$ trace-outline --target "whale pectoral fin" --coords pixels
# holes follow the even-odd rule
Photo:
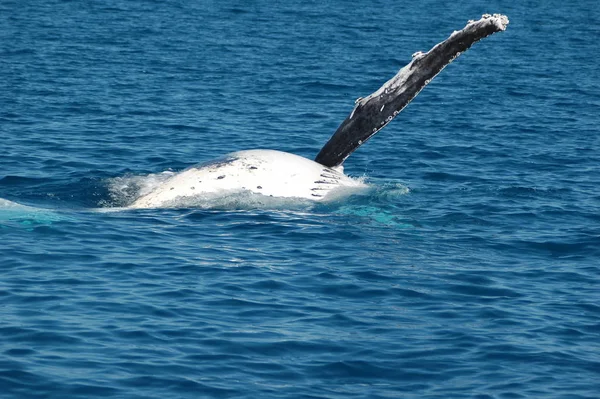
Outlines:
[[[396,75],[375,92],[367,97],[358,99],[354,108],[351,113],[338,128],[316,157],[315,161],[325,166],[334,167],[342,164],[349,155],[372,136],[388,124],[397,114],[401,112],[420,91],[448,64],[478,41],[494,33],[505,30],[509,22],[506,16],[497,14],[491,15],[487,14],[477,21],[470,21],[462,30],[453,32],[449,38],[433,47],[428,53],[419,52],[414,54],[411,62],[400,70]]]

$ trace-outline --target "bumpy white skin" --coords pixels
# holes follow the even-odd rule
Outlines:
[[[183,198],[197,197],[206,194],[244,190],[267,196],[287,198],[300,198],[319,201],[324,199],[333,190],[340,187],[360,187],[365,185],[361,182],[350,178],[337,170],[326,167],[313,161],[293,154],[271,150],[250,150],[232,153],[215,161],[191,167],[171,177],[151,192],[137,199],[130,208],[151,208],[168,207]]]

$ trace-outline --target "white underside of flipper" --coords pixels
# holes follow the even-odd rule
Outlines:
[[[333,191],[342,187],[365,187],[364,183],[346,176],[338,170],[326,167],[313,161],[293,154],[272,150],[250,150],[232,153],[215,161],[191,167],[169,178],[149,193],[138,198],[130,207],[135,208],[149,208],[172,207],[187,198],[197,198],[206,195],[242,191],[246,191],[271,197],[290,198],[300,198],[319,201],[324,199]]]

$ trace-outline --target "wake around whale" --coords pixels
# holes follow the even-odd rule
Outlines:
[[[357,99],[354,108],[317,155],[314,161],[293,154],[271,150],[251,150],[232,153],[213,161],[191,167],[172,176],[157,186],[150,192],[140,197],[131,204],[130,208],[155,208],[176,206],[183,199],[224,192],[245,191],[272,197],[299,198],[318,201],[330,198],[332,191],[345,187],[364,187],[364,183],[343,174],[342,164],[349,155],[397,116],[424,87],[448,64],[478,41],[494,33],[505,30],[509,22],[506,16],[497,14],[491,15],[487,14],[477,21],[470,21],[462,30],[453,32],[448,38],[425,53],[419,52],[413,54],[412,60],[380,88],[369,96]]]

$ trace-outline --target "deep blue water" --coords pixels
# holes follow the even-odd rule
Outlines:
[[[2,1],[0,8],[0,398],[599,398],[600,390],[600,11],[596,1],[524,1],[406,2],[368,1],[352,4],[338,0],[294,2],[236,1]],[[120,210],[165,171],[175,170],[237,150],[268,147],[312,158],[354,106],[354,99],[371,93],[409,61],[413,52],[427,49],[484,12],[503,12],[512,20],[507,30],[479,43],[443,71],[399,117],[346,161],[346,174],[367,179],[372,190],[325,205],[234,196],[196,209]]]

